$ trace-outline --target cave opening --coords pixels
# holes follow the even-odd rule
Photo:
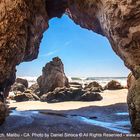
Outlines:
[[[125,67],[124,66],[123,61],[116,55],[112,49],[108,40],[104,37],[86,29],[82,28],[78,25],[75,24],[68,16],[64,15],[61,19],[55,18],[51,19],[49,23],[49,29],[44,33],[42,41],[40,47],[39,54],[37,59],[32,61],[33,62],[24,62],[18,66],[17,67],[17,77],[37,77],[41,75],[42,67],[53,58],[57,56],[61,58],[64,64],[65,70],[66,75],[69,77],[127,77],[129,70]]]
[[[87,123],[90,124],[118,132],[129,133],[128,115],[126,103],[126,95],[131,124],[133,129],[140,130],[140,119],[139,115],[140,97],[139,99],[140,91],[139,89],[140,85],[140,61],[139,57],[140,53],[139,48],[140,44],[139,39],[140,30],[139,32],[139,2],[135,1],[135,2],[124,0],[122,2],[110,0],[102,1],[104,0],[71,0],[73,1],[65,0],[40,0],[30,1],[22,0],[16,1],[4,1],[0,2],[1,28],[1,39],[0,44],[1,48],[0,63],[0,125],[4,122],[7,115],[7,108],[6,104],[8,100],[15,100],[18,96],[23,101],[23,98],[30,102],[23,102],[18,103],[13,102],[9,105],[12,109],[12,113],[7,117],[8,125],[11,124],[11,129],[5,123],[0,129],[0,131],[13,130],[20,127],[16,125],[24,126],[27,118],[27,124],[31,124],[37,115],[43,118],[42,114],[48,115],[46,120],[52,120],[48,117],[56,116],[67,118],[80,121],[83,125],[83,131]],[[60,95],[61,97],[67,93],[67,95],[73,98],[76,89],[71,89],[71,84],[74,80],[77,87],[77,81],[83,82],[84,86],[78,83],[78,89],[76,86],[77,95],[79,100],[73,100],[78,101],[86,97],[86,101],[97,95],[104,98],[100,98],[101,102],[75,102],[63,102],[59,104],[50,104],[47,102],[44,103],[40,102],[42,95],[38,95],[30,88],[26,85],[36,82],[36,78],[40,75],[39,79],[42,84],[42,67],[52,59],[57,66],[60,57],[65,67],[66,76],[64,79],[69,85],[59,90],[50,91],[50,95]],[[93,80],[98,80],[98,84],[104,83],[106,79],[111,80],[115,78],[120,81],[124,80],[126,86],[126,77],[130,71],[126,67],[130,69],[132,73],[128,75],[127,83],[127,87],[121,86],[116,81],[114,85],[122,89],[113,90],[109,90],[109,83],[103,88],[99,86],[101,90],[94,88],[88,88],[94,83]],[[23,63],[17,67],[17,77],[23,77],[28,79],[15,79],[16,71],[16,65],[20,64],[21,62],[30,61],[37,58],[38,50],[43,33],[44,35],[41,45],[38,59],[27,63]],[[75,25],[65,14],[60,20],[53,17],[61,17],[65,12],[74,22],[80,26]],[[65,123],[58,119],[60,126],[57,128],[66,128]],[[14,91],[12,83],[14,83],[16,91],[13,96],[8,96],[9,92]],[[38,124],[46,126],[48,122],[42,122],[37,120]],[[38,86],[37,89],[41,90],[39,83],[33,86]],[[23,92],[16,89],[19,85]],[[106,38],[96,34],[94,32],[106,36]],[[126,66],[125,68],[120,58],[123,60]],[[44,97],[48,97],[48,90]],[[38,100],[36,103],[29,100]],[[90,28],[93,32],[85,30]],[[42,113],[39,109],[47,111]],[[68,82],[67,78],[68,77],[72,81]],[[72,128],[76,127],[73,125],[69,124]],[[49,109],[55,112],[48,112]],[[58,103],[58,99],[53,102]],[[48,28],[48,21],[50,26],[48,30]],[[24,112],[21,112],[17,109],[20,109]],[[86,28],[86,29],[79,28],[81,27]],[[112,51],[111,47],[113,48],[114,52]]]
[[[117,80],[126,87],[126,78],[129,72],[129,71],[124,65],[121,59],[116,55],[112,49],[108,40],[104,37],[86,29],[84,29],[77,25],[65,15],[61,19],[55,18],[50,21],[49,25],[49,29],[45,32],[41,43],[40,48],[39,54],[37,59],[31,62],[27,62],[20,64],[17,68],[17,77],[28,79],[30,85],[35,83],[37,78],[41,75],[42,71],[42,67],[47,63],[53,58],[57,56],[61,59],[64,65],[64,69],[67,77],[69,77],[70,82],[85,82],[89,83],[95,80],[104,86],[111,80]],[[32,102],[19,103],[18,109],[21,110],[20,106],[24,106],[26,104],[28,111],[23,112],[15,111],[12,112],[12,115],[16,115],[23,116],[27,113],[31,118],[34,116],[44,114],[46,115],[48,119],[52,119],[51,116],[57,118],[62,123],[59,119],[59,117],[67,117],[71,119],[77,120],[87,124],[94,125],[108,129],[114,131],[125,133],[129,132],[130,125],[126,103],[126,99],[127,89],[124,94],[124,90],[109,91],[102,96],[106,100],[102,102],[96,101],[92,103],[87,101],[82,107],[76,102],[66,102],[65,106],[64,108],[63,102],[58,105],[54,104],[48,104],[46,111],[46,106],[42,106],[39,102],[32,103]],[[64,110],[74,113],[80,112],[80,115],[67,114]],[[100,121],[100,115],[98,116],[97,114],[105,115],[106,123],[102,118]],[[96,114],[89,112],[92,108]],[[47,124],[45,120],[42,125]],[[53,111],[53,113],[48,111],[49,109]],[[15,104],[13,102],[12,106],[13,108]],[[83,110],[88,113],[86,115]],[[35,109],[37,111],[31,111]],[[115,122],[112,120],[116,119]],[[42,111],[38,111],[41,109]]]

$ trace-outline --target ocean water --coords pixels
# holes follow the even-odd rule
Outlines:
[[[90,82],[96,81],[97,82],[104,87],[106,84],[112,80],[115,80],[121,83],[121,85],[126,86],[127,84],[127,77],[88,77],[84,78],[70,78],[69,81],[71,82],[75,81],[73,82],[78,82],[82,84],[82,85],[92,83]]]
[[[80,83],[84,86],[86,84],[88,84],[94,81],[98,82],[98,83],[104,87],[109,81],[114,80],[115,80],[121,83],[121,85],[126,86],[127,84],[127,77],[68,77],[70,83],[71,82],[76,82]],[[27,79],[29,83],[29,86],[33,85],[32,84],[36,83],[37,77],[19,77],[22,78]]]

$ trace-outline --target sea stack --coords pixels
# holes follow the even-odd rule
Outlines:
[[[42,74],[37,80],[38,84],[40,89],[41,95],[50,91],[53,91],[55,88],[60,87],[69,87],[69,84],[68,79],[65,74],[64,71],[64,66],[60,58],[58,57],[56,57],[51,60],[53,61],[51,61],[45,65],[45,68],[44,66],[42,70]]]

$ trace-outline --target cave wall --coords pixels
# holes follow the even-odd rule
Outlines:
[[[86,28],[107,37],[111,44],[112,48],[119,57],[123,60],[125,65],[132,71],[131,78],[128,78],[128,85],[130,85],[129,89],[128,94],[127,100],[131,123],[132,123],[132,127],[136,130],[140,131],[140,76],[140,1],[138,0],[84,0],[73,0],[69,2],[69,8],[67,12],[69,16],[75,23],[80,25],[81,27]]]
[[[125,65],[131,70],[135,79],[131,87],[131,91],[129,88],[128,101],[130,115],[133,121],[133,125],[140,129],[140,116],[139,118],[140,110],[140,95],[139,91],[140,85],[140,48],[140,1],[138,0],[73,0],[10,0],[1,0],[0,3],[0,91],[4,92],[4,95],[7,96],[9,89],[10,85],[14,82],[15,78],[16,66],[17,65],[24,61],[30,61],[37,58],[39,46],[43,33],[48,27],[48,22],[51,18],[56,17],[61,17],[64,12],[77,24],[81,26],[82,28],[86,28],[107,37],[111,44],[113,49],[119,57],[123,60]]]
[[[7,88],[9,86],[14,82],[15,78],[15,70],[16,72],[15,66],[19,64],[24,61],[30,61],[36,58],[37,58],[39,45],[42,38],[42,35],[44,31],[48,28],[48,18],[49,20],[45,6],[45,2],[42,0],[1,0],[0,3],[0,91],[5,91]]]
[[[89,29],[94,31],[95,32],[105,36],[108,38],[111,44],[113,49],[116,53],[124,62],[127,67],[132,70],[134,75],[138,78],[140,76],[140,72],[139,68],[140,62],[139,56],[140,56],[140,25],[140,1],[138,0],[86,0],[73,0],[69,2],[69,7],[68,12],[71,19],[75,21],[75,23],[80,25],[81,27]]]

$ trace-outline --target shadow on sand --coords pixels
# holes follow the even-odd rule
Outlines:
[[[73,110],[58,111],[54,110],[37,110],[21,111],[17,111],[13,109],[11,110],[9,115],[3,125],[0,126],[0,133],[20,133],[21,135],[25,133],[30,133],[31,136],[33,132],[38,134],[43,133],[55,133],[60,134],[69,133],[73,134],[86,133],[90,134],[91,132],[92,134],[99,133],[97,134],[110,133],[115,134],[120,133],[127,134],[125,133],[130,133],[131,127],[130,123],[127,109],[127,105],[125,103],[121,103],[119,104],[115,104],[107,106],[91,106],[77,109]],[[87,137],[89,138],[84,138],[87,139],[93,139],[93,137]],[[62,137],[58,136],[57,138],[63,139]],[[55,139],[56,137],[52,138]],[[137,138],[132,138],[135,139]]]

